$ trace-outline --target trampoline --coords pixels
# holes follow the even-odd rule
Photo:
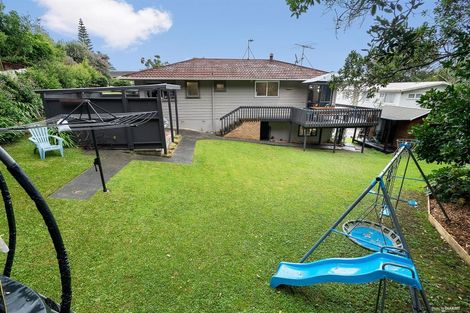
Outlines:
[[[401,239],[394,231],[387,227],[376,222],[365,220],[352,220],[343,224],[343,231],[348,237],[351,240],[355,243],[364,248],[373,251],[379,251],[383,247],[393,247],[403,249],[403,245]]]
[[[0,189],[8,225],[8,247],[4,250],[8,252],[3,272],[0,276],[0,281],[2,289],[0,293],[0,312],[31,313],[70,313],[72,296],[70,268],[66,249],[57,223],[46,201],[34,184],[11,156],[0,146],[0,162],[4,164],[7,170],[34,203],[43,220],[53,244],[60,276],[61,292],[61,299],[60,304],[50,299],[45,297],[23,284],[10,278],[13,266],[16,248],[16,222],[12,200],[6,181],[2,173],[0,171]]]
[[[49,313],[58,312],[59,309],[57,305],[50,300],[43,297],[35,291],[19,282],[4,276],[0,276],[0,280],[4,293],[4,300],[6,307],[6,309],[3,303],[0,303],[0,312],[32,313]]]

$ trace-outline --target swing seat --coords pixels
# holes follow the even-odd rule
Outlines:
[[[355,243],[366,249],[373,251],[379,251],[383,247],[387,246],[403,249],[403,244],[398,235],[391,229],[385,226],[375,222],[364,220],[352,220],[343,224],[343,231],[346,236]]]
[[[355,258],[337,258],[325,259],[309,263],[297,263],[281,262],[276,273],[271,279],[270,286],[276,288],[281,285],[298,286],[306,286],[324,283],[335,283],[358,284],[373,282],[382,279],[388,279],[422,290],[422,286],[413,262],[410,258],[391,253],[385,250],[395,250],[393,247],[389,247],[384,250],[366,256]]]

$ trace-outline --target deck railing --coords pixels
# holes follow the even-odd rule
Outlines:
[[[260,120],[267,121],[290,121],[291,115],[291,111],[292,107],[276,106],[241,106],[226,114],[220,118],[221,124],[221,133],[224,134],[228,132],[239,126],[242,122],[247,121],[256,121]]]
[[[283,106],[241,106],[236,109],[226,114],[220,118],[221,124],[221,133],[225,134],[236,128],[244,121],[285,121],[294,123],[302,126],[306,128],[341,128],[364,127],[371,127],[377,125],[379,121],[381,113],[381,109],[357,107],[344,108],[332,107],[328,107],[308,109]]]
[[[304,127],[322,127],[326,128],[331,127],[331,128],[342,127],[369,127],[377,125],[381,114],[381,109],[365,108],[337,108],[334,107],[330,108],[318,108],[310,109],[292,108],[292,122],[303,126]]]

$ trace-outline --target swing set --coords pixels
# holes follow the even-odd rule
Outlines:
[[[293,286],[306,286],[330,282],[352,284],[360,284],[380,281],[375,306],[375,312],[384,312],[387,291],[387,280],[391,280],[408,286],[412,302],[412,312],[432,312],[430,306],[396,214],[399,203],[405,203],[413,207],[418,206],[416,201],[401,198],[405,180],[418,180],[406,177],[410,162],[413,161],[429,191],[435,195],[433,189],[412,152],[411,142],[402,142],[392,159],[382,171],[356,199],[339,218],[320,238],[300,260],[299,263],[281,262],[278,267],[277,272],[271,277],[270,286],[276,288],[282,285]],[[373,253],[364,256],[352,258],[329,258],[310,262],[306,262],[314,251],[333,233],[347,238],[357,245]],[[438,200],[439,207],[449,222],[449,217]],[[405,162],[403,173],[399,176],[399,166]],[[355,218],[348,220],[353,214],[361,211]]]

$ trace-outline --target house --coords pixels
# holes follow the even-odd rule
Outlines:
[[[134,81],[136,85],[163,83],[177,84],[183,87],[177,93],[179,112],[179,120],[181,127],[203,131],[220,133],[226,136],[249,139],[296,142],[321,143],[330,141],[334,127],[346,126],[344,117],[349,113],[345,111],[338,115],[333,115],[325,110],[314,115],[310,107],[332,105],[332,94],[327,84],[304,84],[305,80],[323,75],[328,72],[275,60],[272,53],[268,59],[237,59],[195,58],[161,67],[141,71],[126,75],[125,78]],[[374,117],[365,115],[357,118],[356,122],[365,121],[364,127],[371,127]]]
[[[340,105],[352,105],[371,108],[373,107],[382,109],[382,113],[380,121],[376,128],[370,131],[367,145],[373,146],[385,152],[391,152],[396,148],[398,139],[411,139],[412,137],[409,133],[412,127],[417,124],[421,123],[423,118],[431,111],[427,109],[421,108],[417,102],[423,94],[432,89],[443,90],[448,84],[442,81],[434,81],[432,82],[405,82],[391,83],[384,87],[381,87],[372,97],[368,97],[365,91],[355,92],[347,88],[336,92],[335,104]]]

